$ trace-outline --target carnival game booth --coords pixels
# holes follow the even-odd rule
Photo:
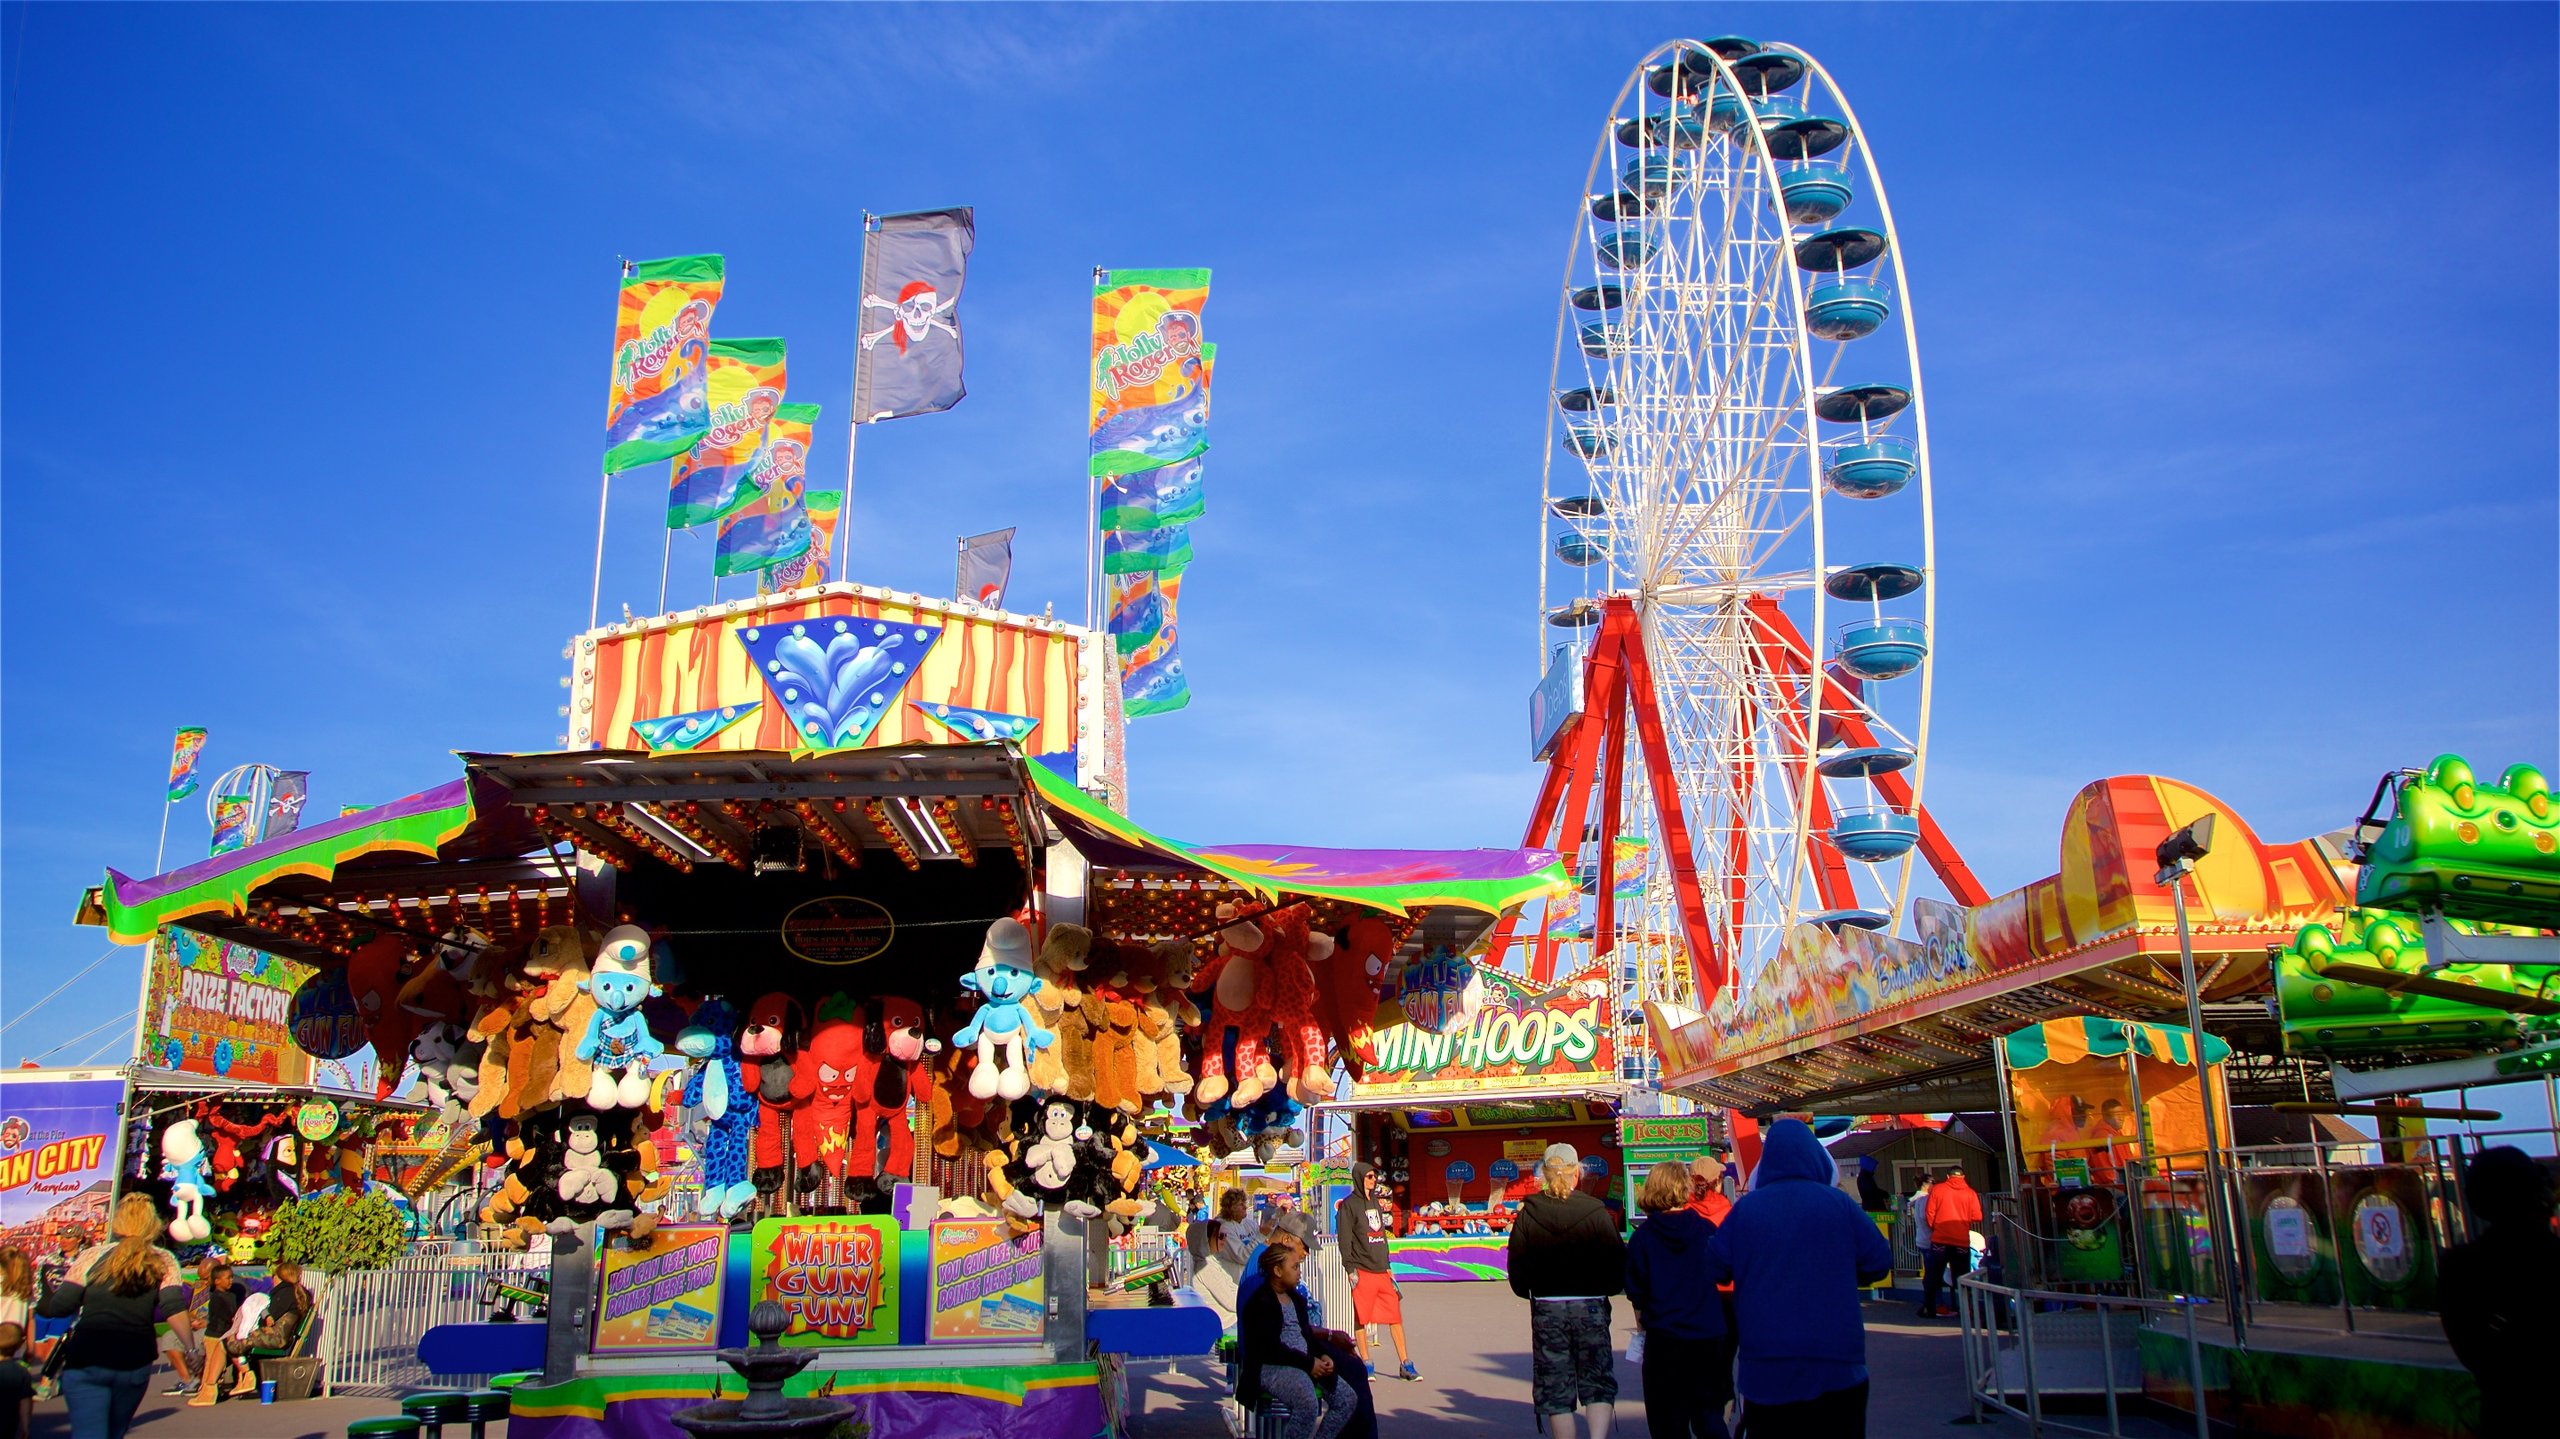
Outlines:
[[[518,1434],[664,1434],[669,1412],[710,1396],[709,1351],[744,1342],[750,1303],[773,1299],[793,1314],[787,1344],[823,1352],[797,1383],[854,1398],[875,1430],[1088,1436],[1104,1425],[1104,1377],[1091,1352],[1149,1352],[1088,1313],[1087,1224],[1144,1210],[1145,1116],[1179,1100],[1239,1128],[1268,1103],[1318,1098],[1416,944],[1566,883],[1553,856],[1528,850],[1441,854],[1182,845],[1144,832],[1075,784],[1112,784],[1078,698],[1080,636],[1044,622],[888,603],[831,588],[781,622],[761,610],[623,627],[574,641],[573,736],[608,748],[466,756],[453,784],[146,881],[111,874],[85,912],[130,943],[171,922],[317,967],[296,1036],[355,1024],[379,1056],[416,1056],[433,1103],[460,1107],[494,1149],[484,1236],[500,1246],[547,1240],[553,1257],[547,1325],[449,1324],[423,1335],[417,1353],[444,1375],[540,1368],[547,1382],[516,1391]],[[662,1157],[669,1129],[702,1155],[698,1188],[678,1194]],[[809,672],[845,637],[840,690],[820,690]],[[1047,725],[1080,732],[1073,749],[1039,751]]]
[[[1489,1280],[1507,1275],[1508,1229],[1521,1201],[1536,1191],[1538,1163],[1549,1144],[1570,1143],[1582,1159],[1584,1188],[1615,1206],[1624,1205],[1617,1114],[1623,1091],[1616,1072],[1607,971],[1594,967],[1546,988],[1441,951],[1409,971],[1375,1034],[1359,1047],[1348,1095],[1325,1106],[1351,1122],[1355,1156],[1377,1166],[1388,1184],[1398,1223],[1392,1257],[1398,1279],[1417,1282]]]

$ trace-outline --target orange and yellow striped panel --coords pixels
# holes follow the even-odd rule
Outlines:
[[[740,613],[702,616],[640,633],[600,634],[591,660],[581,655],[580,704],[574,723],[578,748],[646,749],[634,721],[733,705],[758,704],[757,712],[703,743],[701,752],[793,749],[796,737],[733,631],[739,627],[838,617],[876,618],[941,627],[942,633],[864,747],[949,743],[951,736],[906,701],[920,701],[1032,716],[1040,722],[1023,744],[1033,754],[1072,749],[1076,739],[1077,636],[1041,629],[1013,619],[898,602],[860,593],[829,593]]]

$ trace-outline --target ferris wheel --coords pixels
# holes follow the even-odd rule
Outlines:
[[[1599,913],[1564,936],[1617,956],[1626,999],[1704,1010],[1746,993],[1800,925],[1892,930],[1904,925],[1923,853],[1951,893],[1978,889],[1919,804],[1928,751],[1936,572],[1926,409],[1902,252],[1873,151],[1844,94],[1820,64],[1793,46],[1728,37],[1660,46],[1626,80],[1595,150],[1561,288],[1541,510],[1539,627],[1542,664],[1621,665],[1596,653],[1618,623],[1626,662],[1650,670],[1644,714],[1583,758],[1603,825],[1584,830],[1571,803],[1557,847],[1576,856]]]

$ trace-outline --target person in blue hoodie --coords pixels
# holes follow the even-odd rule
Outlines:
[[[1638,1200],[1648,1217],[1636,1228],[1627,1248],[1626,1294],[1636,1311],[1644,1342],[1641,1366],[1647,1424],[1653,1439],[1729,1439],[1723,1411],[1732,1396],[1732,1365],[1722,1300],[1710,1271],[1709,1246],[1717,1224],[1692,1206],[1689,1170],[1678,1162],[1662,1162],[1649,1170]]]
[[[1864,1439],[1868,1393],[1861,1290],[1889,1274],[1893,1256],[1880,1231],[1851,1195],[1835,1187],[1836,1165],[1802,1120],[1781,1119],[1769,1127],[1749,1188],[1708,1241],[1710,1278],[1734,1281],[1738,1342],[1737,1382],[1751,1439]]]

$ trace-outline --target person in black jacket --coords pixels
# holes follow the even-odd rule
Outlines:
[[[1642,1369],[1647,1426],[1654,1439],[1729,1439],[1723,1413],[1732,1396],[1732,1363],[1724,1304],[1710,1271],[1709,1246],[1717,1224],[1689,1204],[1691,1189],[1688,1172],[1677,1162],[1662,1162],[1649,1171],[1638,1201],[1648,1216],[1636,1229],[1627,1251],[1626,1292],[1637,1314],[1644,1338]]]
[[[1249,1403],[1265,1395],[1289,1408],[1286,1439],[1337,1439],[1354,1419],[1359,1399],[1316,1337],[1306,1300],[1298,1291],[1302,1253],[1293,1245],[1275,1243],[1265,1248],[1258,1266],[1266,1280],[1239,1306],[1240,1398]]]
[[[1570,1144],[1549,1145],[1539,1164],[1540,1191],[1523,1202],[1510,1230],[1506,1264],[1513,1291],[1532,1302],[1533,1402],[1542,1428],[1552,1439],[1575,1439],[1574,1413],[1582,1412],[1585,1439],[1608,1439],[1613,1427],[1617,1389],[1609,1297],[1623,1292],[1627,1253],[1614,1216],[1598,1199],[1579,1190],[1580,1159]]]
[[[62,1387],[73,1439],[123,1439],[147,1391],[156,1356],[155,1329],[160,1321],[184,1325],[190,1302],[174,1257],[156,1244],[165,1228],[150,1198],[130,1192],[119,1201],[110,1222],[115,1243],[85,1252],[62,1282],[37,1307],[39,1318],[78,1320],[62,1342]]]
[[[2465,1172],[2465,1199],[2482,1227],[2477,1238],[2443,1252],[2438,1290],[2440,1321],[2457,1357],[2478,1381],[2482,1413],[2477,1433],[2488,1439],[2551,1433],[2552,1415],[2544,1378],[2560,1345],[2560,1310],[2553,1297],[2560,1289],[2560,1238],[2552,1233],[2553,1199],[2551,1181],[2538,1162],[2513,1146],[2496,1146],[2474,1155]]]
[[[1393,1277],[1390,1244],[1394,1222],[1375,1168],[1366,1162],[1355,1162],[1351,1169],[1351,1192],[1336,1206],[1335,1221],[1338,1248],[1351,1286],[1356,1338],[1361,1359],[1368,1360],[1371,1326],[1386,1325],[1400,1367],[1398,1377],[1410,1381],[1421,1377],[1408,1353],[1400,1303],[1400,1291]]]

